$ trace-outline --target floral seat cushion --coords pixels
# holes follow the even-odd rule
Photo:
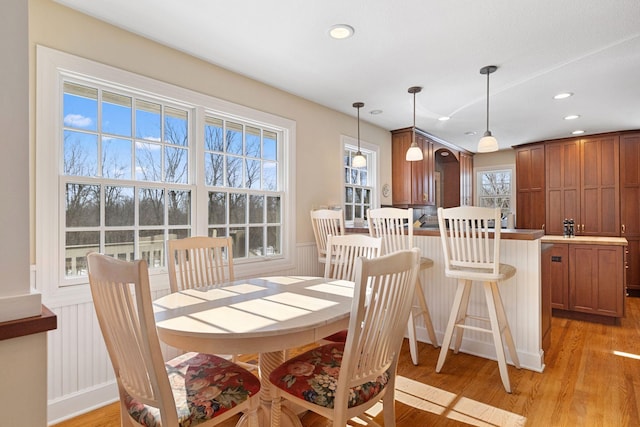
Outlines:
[[[344,343],[330,343],[308,351],[293,358],[281,365],[272,372],[269,378],[272,384],[294,396],[324,407],[333,408],[338,377],[344,350]],[[373,382],[368,382],[351,389],[349,395],[348,407],[355,407],[377,397],[388,382],[389,376],[388,372]]]
[[[204,421],[216,417],[246,400],[260,391],[260,383],[257,377],[250,372],[227,360],[214,355],[198,353],[186,353],[167,362],[166,366],[176,405],[180,427],[194,426]],[[125,401],[128,412],[137,422],[146,427],[162,427],[159,409],[138,402],[132,396],[127,396]]]

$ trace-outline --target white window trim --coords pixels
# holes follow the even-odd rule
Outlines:
[[[512,213],[515,214],[516,204],[516,177],[515,164],[507,164],[501,165],[486,166],[474,168],[475,183],[474,200],[474,205],[479,207],[481,184],[480,174],[486,172],[498,171],[505,170],[510,170],[511,174],[511,197],[510,195]]]
[[[372,183],[372,193],[371,208],[380,208],[380,197],[379,193],[380,185],[379,173],[380,169],[380,146],[366,142],[361,139],[360,144],[361,149],[371,152],[374,162],[374,167],[372,173],[370,173],[368,177]],[[356,148],[358,147],[358,140],[352,137],[345,135],[341,135],[340,163],[341,167],[340,171],[342,176],[341,181],[341,207],[344,208],[346,202],[345,197],[345,186],[346,184],[344,174],[344,152],[347,147]],[[352,225],[353,221],[347,221],[348,225]]]
[[[58,144],[51,143],[52,136],[61,135],[61,123],[60,98],[62,91],[62,77],[67,74],[76,77],[88,76],[94,81],[114,82],[133,88],[138,92],[161,95],[189,104],[203,106],[208,111],[247,122],[252,121],[267,127],[277,126],[282,131],[281,168],[282,190],[287,196],[282,208],[282,224],[287,224],[282,233],[282,257],[277,259],[264,259],[240,264],[234,269],[238,278],[275,273],[295,267],[295,244],[296,144],[296,121],[246,107],[76,56],[37,45],[36,93],[35,218],[36,289],[43,294],[43,301],[52,307],[85,302],[91,299],[89,287],[84,285],[59,287],[60,267],[59,223],[64,207],[59,205],[59,172],[62,168],[63,157]],[[165,270],[150,277],[152,290],[168,288],[168,277]],[[202,215],[207,209],[196,205],[196,215]],[[202,166],[195,164],[196,174],[202,173]]]

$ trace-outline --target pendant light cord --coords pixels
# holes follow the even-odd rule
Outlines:
[[[489,132],[489,78],[490,72],[487,72],[487,90],[486,109],[486,131]]]
[[[414,90],[413,95],[413,127],[412,144],[415,144],[416,142],[416,130],[415,123],[416,101],[416,93]]]

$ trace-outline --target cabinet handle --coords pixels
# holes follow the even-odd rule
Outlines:
[[[545,229],[545,225],[543,222],[542,227],[543,232]]]
[[[625,224],[622,224],[622,234],[625,234],[626,230]]]
[[[427,194],[425,193],[423,193],[423,201],[427,201]]]

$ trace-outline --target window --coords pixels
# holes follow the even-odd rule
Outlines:
[[[357,151],[357,145],[352,145],[348,143],[343,144],[343,159],[345,188],[344,197],[344,216],[346,222],[351,223],[357,219],[365,219],[368,208],[374,207],[373,203],[375,186],[376,152],[371,150],[362,148],[362,141],[361,143],[361,151],[367,160],[367,165],[362,168],[356,168],[352,167],[352,160]]]
[[[478,193],[478,205],[484,207],[490,207],[492,208],[499,207],[504,215],[512,212],[513,184],[512,180],[513,172],[513,168],[503,168],[505,169],[479,170],[477,173]]]
[[[284,221],[295,207],[293,186],[288,175],[292,169],[293,122],[48,49],[39,47],[37,55],[45,57],[39,63],[38,106],[47,105],[48,109],[38,111],[37,164],[36,262],[58,286],[87,283],[86,253],[98,251],[126,260],[143,258],[149,263],[151,274],[166,272],[165,240],[195,235],[230,236],[234,239],[234,260],[238,269],[266,271],[292,265],[293,234]],[[263,261],[272,261],[267,269]]]

